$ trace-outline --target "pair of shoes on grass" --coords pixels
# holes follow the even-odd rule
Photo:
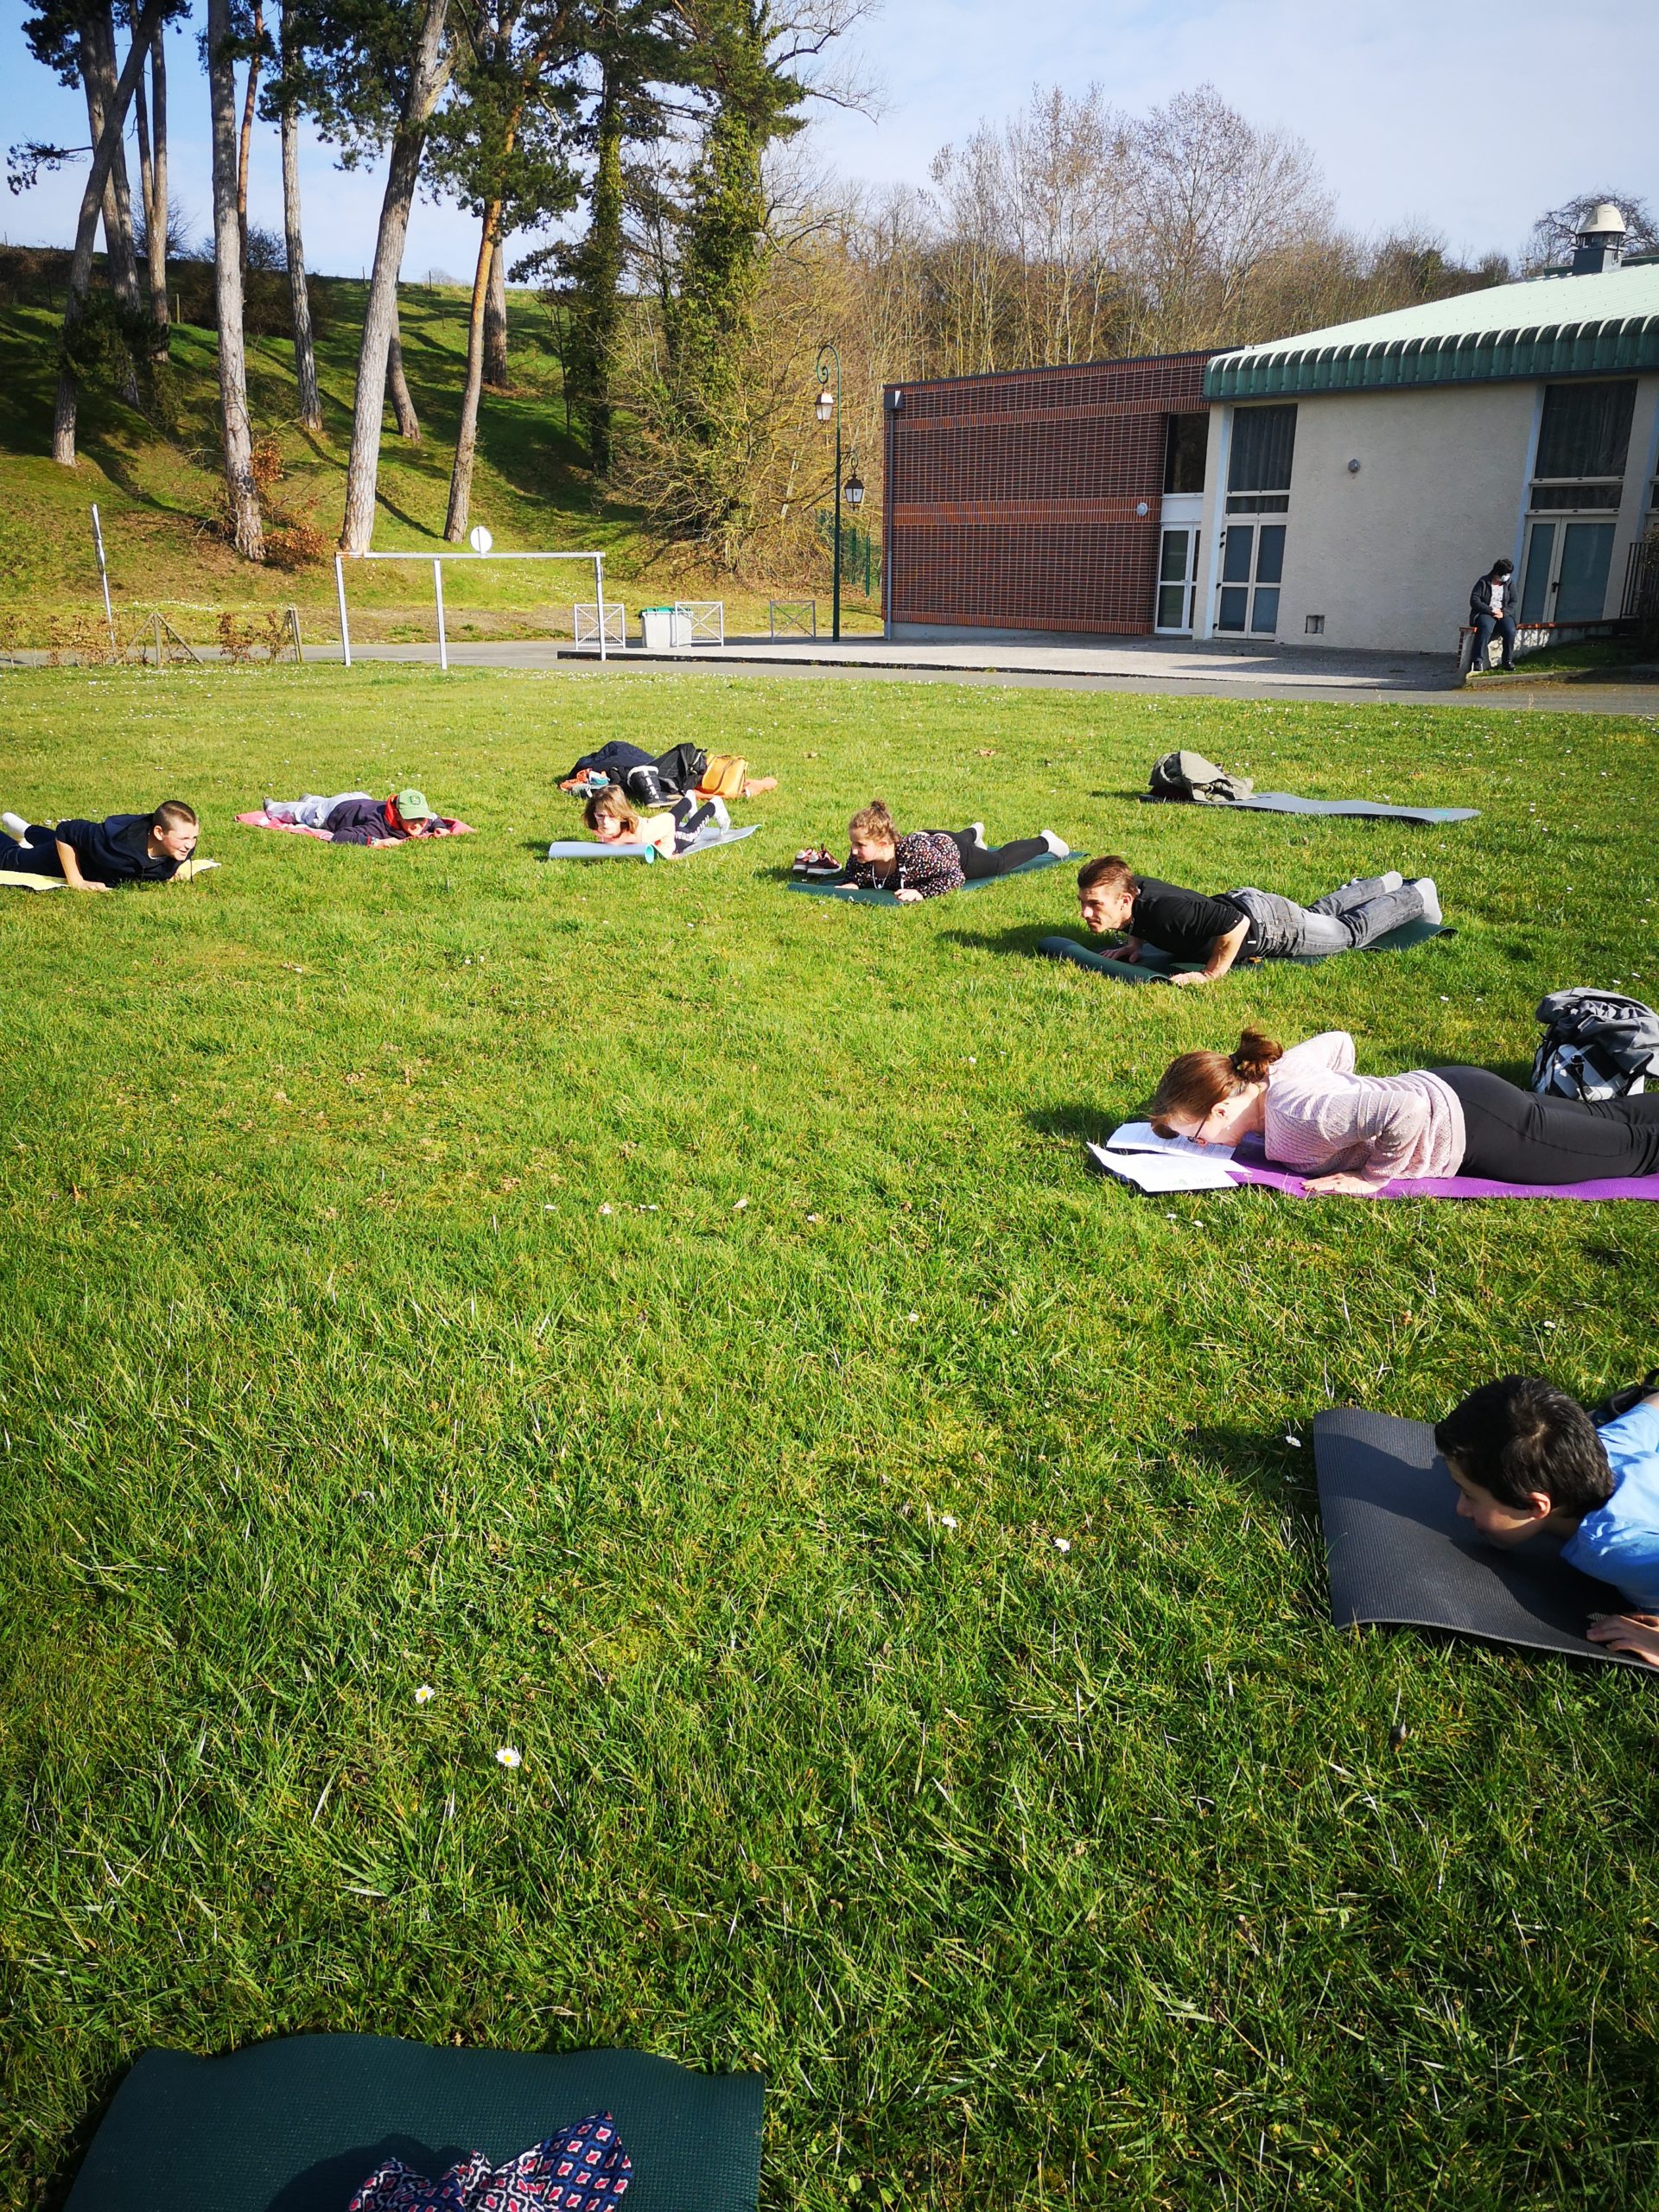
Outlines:
[[[839,876],[842,872],[842,866],[825,848],[810,848],[797,853],[792,870],[796,876],[807,880],[822,880]]]

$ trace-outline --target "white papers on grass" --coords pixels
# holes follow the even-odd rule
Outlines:
[[[1120,1125],[1107,1141],[1110,1151],[1165,1154],[1169,1156],[1224,1161],[1232,1159],[1232,1147],[1212,1145],[1200,1146],[1187,1138],[1160,1135],[1149,1122],[1143,1121]]]
[[[1222,1160],[1196,1156],[1167,1156],[1160,1153],[1116,1150],[1090,1142],[1086,1148],[1096,1165],[1114,1176],[1146,1192],[1168,1192],[1233,1189],[1233,1181]]]
[[[1085,1147],[1098,1167],[1143,1191],[1164,1192],[1233,1189],[1235,1185],[1225,1164],[1232,1158],[1230,1147],[1201,1147],[1186,1139],[1161,1137],[1145,1122],[1123,1125],[1113,1134],[1105,1147],[1090,1143]]]

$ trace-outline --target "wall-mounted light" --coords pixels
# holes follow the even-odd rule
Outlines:
[[[1145,518],[1149,513],[1149,505],[1146,500],[1137,502],[1135,512],[1138,517]]]
[[[1361,461],[1357,457],[1351,458],[1347,464],[1347,472],[1351,474],[1357,474],[1361,469]]]

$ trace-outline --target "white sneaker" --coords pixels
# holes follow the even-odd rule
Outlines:
[[[1045,829],[1040,834],[1043,841],[1052,854],[1059,858],[1069,856],[1071,848],[1051,830]]]
[[[969,824],[964,833],[969,842],[979,849],[985,849],[984,825],[982,821]]]
[[[1443,918],[1436,886],[1433,879],[1413,879],[1411,887],[1416,889],[1422,901],[1423,918],[1429,923],[1439,925]]]
[[[0,813],[0,821],[16,841],[21,842],[25,839],[29,825],[25,818],[14,812],[9,810]]]
[[[1403,876],[1398,872],[1390,870],[1384,873],[1380,880],[1384,893],[1394,893],[1403,887],[1404,882]]]

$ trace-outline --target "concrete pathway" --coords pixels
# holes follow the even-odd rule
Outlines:
[[[601,666],[595,649],[548,642],[452,643],[451,666],[582,670],[609,674],[665,669],[791,677],[940,681],[1199,696],[1368,702],[1645,715],[1659,715],[1659,683],[1547,681],[1466,687],[1448,678],[1450,657],[1327,652],[1187,641],[1048,638],[1034,642],[960,640],[912,642],[859,634],[841,640],[732,637],[726,645],[664,652],[612,649]],[[353,660],[436,662],[436,645],[353,645]]]

